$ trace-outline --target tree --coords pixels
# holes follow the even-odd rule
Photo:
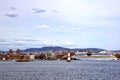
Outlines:
[[[87,53],[87,56],[91,56],[92,54],[91,50],[90,52],[89,50]]]
[[[115,56],[119,61],[120,59],[120,54],[115,54]]]
[[[16,52],[15,59],[20,59],[20,49],[17,49]]]
[[[9,54],[14,52],[13,51],[11,48],[9,51]]]
[[[10,59],[14,59],[14,57],[13,50],[11,48],[9,51],[9,57]]]
[[[45,54],[40,54],[39,58],[42,60],[46,59],[46,58]]]
[[[35,55],[35,59],[40,59],[39,55]]]
[[[80,50],[78,51],[80,52],[86,52],[86,50],[82,49]]]
[[[17,48],[16,53],[20,53],[20,49],[18,49]]]

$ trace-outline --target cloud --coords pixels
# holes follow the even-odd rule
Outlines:
[[[14,41],[40,41],[37,39],[14,39]]]
[[[81,30],[84,30],[85,28],[86,27],[81,27]]]
[[[79,27],[75,28],[72,28],[72,31],[80,31],[85,30],[85,27]]]
[[[45,46],[75,46],[75,43],[70,41],[66,41],[56,40],[52,40],[46,41],[48,40],[45,40],[41,41],[41,44]]]
[[[65,46],[74,46],[76,44],[70,41],[66,41],[62,44]]]
[[[76,27],[76,26],[69,27],[67,26],[61,25],[58,27],[60,31],[69,32],[73,32],[71,33],[75,32],[74,33],[82,31],[84,31],[86,28],[83,26]]]
[[[27,44],[23,41],[15,41],[11,39],[10,40],[8,39],[0,39],[0,49],[3,50],[15,49],[20,48],[26,47]]]
[[[59,26],[60,29],[64,29],[66,27],[62,25]]]
[[[13,45],[11,43],[0,43],[1,46],[6,46]]]
[[[12,10],[16,10],[16,8],[15,7],[11,7]]]
[[[41,47],[45,45],[41,44],[37,44],[31,43],[30,46],[33,47]]]
[[[12,48],[13,49],[22,48],[23,49],[31,47],[36,47],[49,46],[57,46],[70,47],[75,46],[75,44],[74,43],[70,41],[58,40],[42,40],[35,38],[37,39],[15,39],[8,41],[6,40],[5,42],[1,42],[4,40],[0,39],[1,40],[0,44],[1,46],[1,50],[3,48],[4,49],[8,49]]]
[[[48,40],[50,41],[46,40],[42,40],[41,43],[46,46],[55,46],[60,44],[61,43],[57,40]]]
[[[5,14],[5,16],[12,17],[17,17],[18,15],[14,12],[8,12],[10,13]]]
[[[58,13],[58,11],[56,10],[52,10],[53,13]]]
[[[44,40],[40,41],[42,42],[42,44],[46,45],[50,44],[48,41]]]
[[[38,25],[38,28],[41,29],[50,29],[50,26],[46,25]]]
[[[17,46],[25,46],[25,42],[23,41],[16,41],[12,43],[14,46],[14,47]]]
[[[11,46],[13,45],[10,43],[4,42],[6,43],[0,43],[0,50],[4,51],[5,49],[5,51],[11,49],[9,48],[13,48]]]
[[[33,37],[33,35],[28,33],[23,35],[26,37]]]
[[[33,9],[34,13],[43,13],[47,11],[45,9],[33,8],[32,11]]]
[[[21,45],[25,43],[22,41],[7,41],[7,40],[3,42],[0,42],[0,45],[3,46],[9,47],[15,45]]]
[[[0,42],[6,42],[6,40],[4,39],[0,39]]]
[[[43,41],[40,41],[43,46],[57,46],[61,43],[59,41],[55,40],[48,40],[50,41],[46,40],[41,40]]]
[[[2,46],[11,45],[11,43],[10,43],[5,39],[0,39],[0,46]]]

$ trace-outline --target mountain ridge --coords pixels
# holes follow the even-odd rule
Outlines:
[[[23,50],[26,52],[52,52],[63,51],[67,52],[65,51],[73,51],[86,50],[95,51],[96,52],[101,51],[105,51],[105,49],[97,48],[72,48],[74,49],[64,47],[56,46],[44,46],[46,47],[36,48],[30,48]]]
[[[107,51],[109,50],[98,48],[69,48],[58,46],[43,46],[45,47],[37,48],[28,48],[20,51],[23,52],[59,52],[64,51],[62,52],[74,51],[74,52],[82,50],[92,51],[97,52],[103,51]],[[111,50],[114,52],[120,52],[120,50]],[[7,51],[0,51],[0,53],[5,53],[9,51]],[[14,50],[14,52],[15,52],[15,51]]]

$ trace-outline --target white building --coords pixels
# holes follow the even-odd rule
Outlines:
[[[35,59],[35,55],[28,55],[30,56],[30,60],[34,60]]]

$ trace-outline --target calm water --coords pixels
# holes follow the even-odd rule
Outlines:
[[[120,80],[120,61],[94,61],[90,60],[92,61],[73,61],[69,63],[68,63],[65,61],[44,61],[26,62],[0,62],[0,80]]]

